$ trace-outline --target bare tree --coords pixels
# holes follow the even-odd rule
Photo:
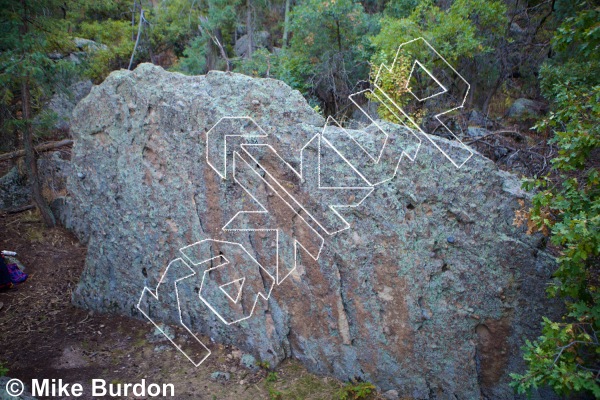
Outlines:
[[[253,48],[253,40],[252,17],[252,7],[251,0],[246,0],[246,23],[248,43],[247,58],[250,59],[252,58]]]

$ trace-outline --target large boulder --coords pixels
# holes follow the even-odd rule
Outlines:
[[[266,31],[259,31],[254,33],[252,37],[253,41],[253,51],[262,48],[267,48],[269,40],[269,33]],[[239,57],[246,57],[248,50],[248,42],[249,36],[246,34],[240,37],[236,42],[234,48],[234,53]]]
[[[514,213],[527,199],[518,178],[498,169],[493,162],[475,153],[459,170],[438,150],[463,151],[456,143],[424,136],[414,163],[404,157],[394,178],[377,186],[359,206],[341,212],[350,228],[330,235],[321,232],[324,245],[316,260],[299,250],[298,266],[279,286],[274,281],[275,270],[266,262],[275,258],[277,248],[269,231],[225,231],[221,229],[240,211],[258,209],[252,197],[263,204],[271,217],[269,228],[301,226],[306,215],[295,206],[296,215],[267,183],[252,184],[243,179],[270,179],[265,173],[224,179],[208,164],[206,143],[223,117],[250,116],[263,131],[247,118],[244,126],[231,125],[219,133],[261,132],[269,137],[247,139],[269,144],[292,166],[300,168],[300,149],[322,131],[326,121],[311,109],[301,95],[280,81],[219,72],[189,77],[143,63],[135,71],[115,71],[78,104],[74,112],[72,172],[69,176],[65,223],[89,244],[85,269],[73,298],[76,304],[93,309],[143,317],[136,306],[145,287],[153,290],[165,274],[159,292],[161,306],[141,306],[155,322],[184,323],[192,330],[218,342],[234,344],[273,365],[287,357],[299,358],[313,372],[374,382],[382,391],[396,391],[404,398],[514,399],[508,374],[525,369],[519,351],[525,340],[539,334],[541,315],[552,315],[553,306],[545,300],[544,288],[556,264],[543,249],[541,239],[513,225]],[[319,150],[324,183],[346,186],[356,177],[339,154],[345,154],[352,163],[362,157],[349,135],[354,135],[366,150],[380,145],[374,125],[363,131],[344,132],[331,126],[327,134],[337,138],[320,150],[314,139],[304,150],[304,156],[313,160]],[[199,297],[219,276],[232,279],[232,287],[268,292],[268,300],[259,297],[251,318],[226,325]],[[210,254],[193,253],[183,247],[209,239],[240,243],[255,260],[239,267],[252,277],[238,282],[220,272],[219,255],[228,247],[211,241]],[[210,283],[197,280],[189,287],[180,283],[177,299],[173,283],[175,272],[165,273],[168,264],[177,258],[191,266],[194,257],[211,262],[196,266],[194,279],[201,275]],[[260,165],[275,172],[288,168],[265,149],[255,152],[256,163],[245,164],[249,172]],[[331,199],[314,185],[309,192],[301,192],[300,201],[329,204]],[[288,171],[273,178],[291,189],[301,181]],[[296,235],[302,243],[312,231],[281,228],[281,237]],[[399,160],[385,158],[370,172],[383,174]],[[225,154],[232,161],[232,149],[244,153],[232,137]],[[308,166],[304,182],[315,182]],[[216,143],[209,153],[222,154]],[[244,313],[249,314],[245,298],[241,300]],[[385,129],[401,131],[400,127],[389,124]],[[239,167],[245,155],[236,155]]]

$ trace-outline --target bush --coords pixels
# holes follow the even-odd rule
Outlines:
[[[544,316],[542,334],[535,342],[527,341],[523,353],[529,369],[523,374],[512,374],[513,385],[519,393],[526,393],[539,386],[548,385],[560,394],[586,392],[600,399],[600,344],[598,338],[600,331],[600,168],[598,161],[600,146],[600,44],[599,11],[582,9],[587,4],[581,3],[577,13],[566,18],[556,32],[553,43],[558,53],[554,61],[541,69],[541,86],[545,96],[553,101],[553,112],[536,126],[536,130],[554,133],[551,141],[558,149],[558,154],[552,161],[553,169],[550,176],[525,181],[524,188],[540,190],[533,198],[532,208],[518,220],[518,224],[527,219],[529,232],[540,231],[551,236],[551,241],[560,251],[558,266],[548,290],[550,296],[564,298],[567,312],[560,321],[552,321]]]

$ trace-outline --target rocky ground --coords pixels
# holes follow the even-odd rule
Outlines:
[[[197,369],[187,360],[148,322],[115,315],[94,313],[74,307],[70,302],[71,294],[82,272],[86,250],[69,232],[62,228],[45,229],[35,211],[26,211],[18,214],[0,215],[0,248],[16,251],[29,276],[28,280],[14,289],[0,293],[0,366],[8,369],[8,376],[30,382],[34,378],[62,379],[68,383],[81,383],[84,387],[84,396],[78,398],[89,398],[91,379],[103,379],[110,383],[136,383],[144,379],[148,382],[174,384],[176,399],[338,399],[344,391],[344,384],[331,378],[323,378],[310,374],[297,362],[288,360],[273,371],[257,365],[253,358],[234,348],[212,344],[210,348],[213,354]],[[202,342],[211,343],[208,338]]]

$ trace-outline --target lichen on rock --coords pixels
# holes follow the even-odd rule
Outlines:
[[[553,306],[545,299],[544,286],[555,266],[554,261],[541,247],[541,240],[512,225],[514,214],[525,194],[518,190],[519,178],[498,170],[493,162],[476,153],[460,170],[425,139],[414,162],[404,159],[395,178],[376,187],[371,195],[359,206],[342,212],[351,228],[327,237],[318,261],[303,256],[300,265],[282,285],[275,287],[268,301],[259,301],[253,316],[239,324],[225,325],[201,302],[184,310],[186,320],[196,331],[224,344],[234,344],[273,366],[287,357],[296,357],[312,371],[344,379],[357,378],[374,383],[380,389],[415,398],[514,398],[507,373],[524,369],[519,353],[524,338],[536,336],[540,315],[551,313]],[[268,142],[288,161],[298,163],[302,146],[323,130],[325,120],[311,109],[301,95],[280,81],[219,72],[194,77],[168,72],[147,63],[132,71],[115,71],[76,106],[72,130],[75,140],[64,222],[89,244],[85,270],[73,298],[75,303],[88,308],[140,316],[135,306],[144,287],[155,287],[169,262],[180,256],[179,249],[198,240],[226,237],[221,227],[250,200],[231,179],[222,179],[206,163],[205,135],[224,116],[250,116],[268,135]],[[242,243],[259,260],[272,257],[275,248],[263,234],[247,232]],[[170,309],[152,309],[153,317],[167,323],[178,323],[178,315]],[[450,148],[456,145],[444,139],[434,138]],[[336,147],[349,145],[341,135]]]

